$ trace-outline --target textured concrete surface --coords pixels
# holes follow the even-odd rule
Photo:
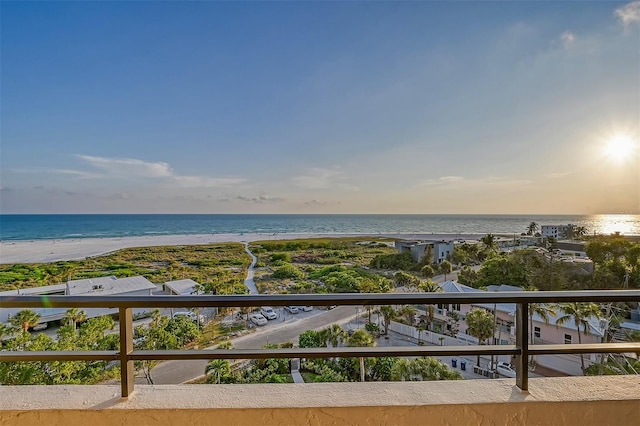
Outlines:
[[[57,424],[90,424],[94,426],[105,424],[222,424],[226,425],[357,424],[371,425],[388,424],[408,425],[419,424],[504,424],[637,425],[640,418],[640,376],[619,376],[615,377],[578,377],[531,379],[529,393],[524,393],[515,387],[514,379],[432,382],[281,384],[247,385],[208,385],[136,386],[136,392],[127,400],[119,398],[119,386],[0,386],[0,425]]]

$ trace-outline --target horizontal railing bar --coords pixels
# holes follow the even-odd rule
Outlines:
[[[626,342],[622,343],[603,343],[581,344],[559,344],[537,345],[529,345],[529,353],[533,355],[578,354],[601,353],[640,353],[640,343],[636,342]]]
[[[340,357],[376,357],[399,356],[464,355],[488,355],[492,354],[503,355],[516,355],[520,350],[511,345],[495,346],[479,345],[481,346],[466,346],[406,347],[365,347],[309,348],[275,349],[265,349],[199,350],[183,351],[177,350],[135,351],[130,354],[129,358],[135,360],[184,360],[207,359],[259,359],[282,358],[317,358]]]
[[[325,306],[336,305],[375,305],[451,303],[462,304],[495,303],[546,303],[569,302],[627,302],[640,301],[640,290],[587,290],[589,291],[509,292],[456,293],[385,293],[367,294],[363,293],[272,295],[239,295],[217,296],[210,295],[176,296],[161,295],[155,296],[45,296],[0,296],[0,307],[14,307],[33,308],[42,307],[62,307],[111,308],[127,307],[132,308],[211,307],[237,307],[303,305]]]
[[[132,352],[128,357],[133,360],[184,360],[207,359],[259,359],[299,357],[305,358],[346,357],[419,356],[478,355],[517,355],[521,351],[514,345],[475,345],[471,346],[378,347],[366,348],[343,347],[331,348],[260,349],[235,349],[193,350],[189,351],[179,350],[141,350]],[[102,360],[109,361],[118,359],[118,351],[2,351],[0,355],[0,362],[19,361],[87,361]],[[622,343],[566,344],[529,345],[529,352],[533,355],[608,353],[640,353],[640,342]]]
[[[0,354],[0,362],[53,361],[93,361],[100,360],[109,361],[118,359],[118,351],[2,351]]]

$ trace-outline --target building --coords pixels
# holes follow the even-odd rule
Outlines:
[[[182,280],[178,280],[166,282],[164,285],[166,291],[167,291],[172,295],[191,295],[198,294],[198,289],[199,284],[193,280],[189,279],[184,279]]]
[[[25,295],[34,296],[41,295],[96,296],[100,295],[109,296],[119,295],[136,296],[151,296],[157,290],[157,286],[141,276],[123,278],[119,279],[113,276],[69,281],[65,284],[37,287],[0,292],[0,297],[5,297]],[[32,310],[40,315],[40,323],[42,324],[54,321],[58,321],[64,317],[69,308],[38,308]],[[108,309],[104,308],[89,308],[84,310],[88,318],[114,314],[118,312],[117,308]],[[0,308],[0,323],[8,323],[11,317],[21,310],[17,308]]]
[[[453,254],[454,246],[454,241],[443,241],[395,241],[395,247],[399,253],[403,253],[410,252],[412,257],[416,262],[420,262],[423,258],[428,250],[431,249],[432,255],[431,263],[440,263],[444,260],[448,259],[449,256]]]
[[[460,316],[458,337],[468,340],[475,339],[466,333],[467,326],[464,319],[471,310],[477,308],[485,309],[493,313],[495,309],[497,325],[493,344],[515,344],[515,326],[516,304],[512,303],[476,303],[469,305],[438,305],[435,319],[439,320],[451,315],[452,310]],[[572,320],[568,321],[561,325],[557,324],[557,319],[564,315],[558,312],[556,316],[549,316],[548,323],[539,315],[534,312],[531,324],[534,336],[534,344],[565,344],[578,343],[578,329]],[[582,375],[580,356],[576,355],[544,355],[535,357],[538,365],[563,373],[571,375]],[[603,325],[596,317],[588,318],[588,328],[586,332],[581,328],[580,335],[581,343],[601,343],[605,332]],[[484,291],[476,289],[451,281],[440,284],[444,292],[475,293]],[[487,290],[496,292],[515,291],[523,291],[520,287],[501,285],[499,286],[489,286]],[[584,355],[586,367],[598,361],[600,356],[596,354]]]
[[[541,233],[542,237],[552,237],[558,239],[566,238],[566,234],[569,229],[575,228],[575,225],[569,224],[565,225],[541,225]]]

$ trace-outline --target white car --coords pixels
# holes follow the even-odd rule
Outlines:
[[[297,306],[297,307],[299,311],[308,312],[313,310],[313,306]]]
[[[494,370],[498,372],[501,376],[513,378],[517,377],[516,376],[516,372],[512,365],[504,362],[498,362],[495,366]]]
[[[267,324],[267,320],[262,314],[258,313],[253,313],[249,315],[249,320],[256,325],[261,326]]]
[[[278,316],[276,311],[271,307],[262,307],[260,313],[261,314],[268,320],[273,320],[277,319]]]
[[[298,307],[294,306],[285,306],[284,309],[288,311],[291,314],[295,314],[299,313]]]

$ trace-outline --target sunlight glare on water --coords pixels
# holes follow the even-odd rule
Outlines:
[[[607,214],[605,215],[596,215],[591,218],[593,223],[588,229],[590,233],[596,232],[600,234],[608,235],[617,232],[626,235],[640,235],[640,225],[638,222],[638,215]]]

